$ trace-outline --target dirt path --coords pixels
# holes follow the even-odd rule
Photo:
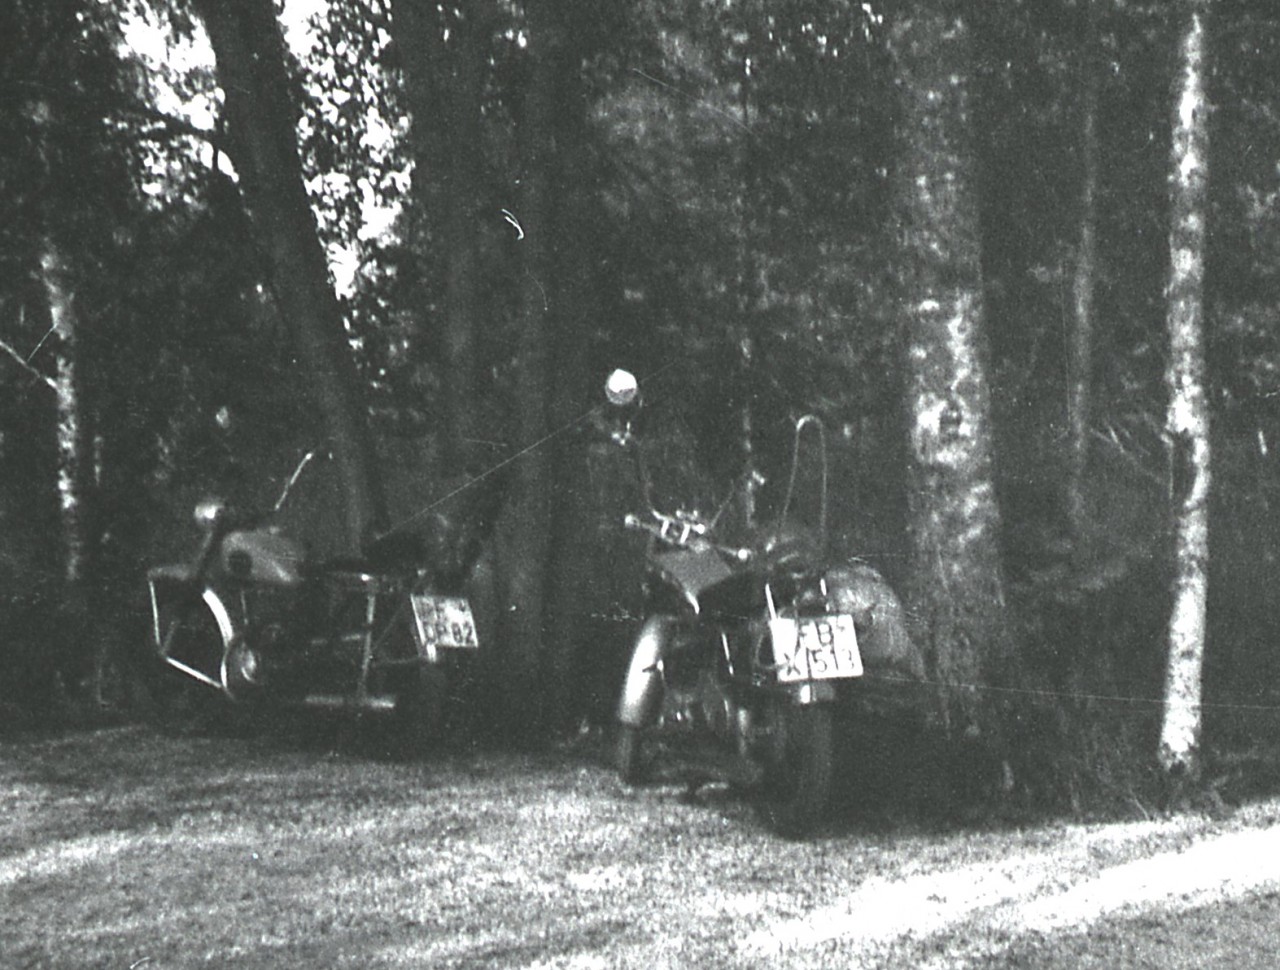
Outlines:
[[[821,948],[838,951],[861,967],[870,959],[903,959],[914,948],[917,967],[987,966],[1015,951],[1040,948],[1053,935],[1083,935],[1118,922],[1142,917],[1161,926],[1164,936],[1178,935],[1172,927],[1183,913],[1215,907],[1226,914],[1231,905],[1280,892],[1280,827],[1250,828],[1213,834],[1187,827],[1189,819],[1170,823],[1071,829],[1051,849],[1020,854],[1003,861],[972,864],[893,879],[873,878],[842,899],[827,904],[800,918],[764,926],[747,937],[748,948],[781,961]],[[1119,848],[1134,852],[1178,833],[1195,840],[1127,861],[1099,864],[1099,859]],[[1161,966],[1175,965],[1178,945],[1170,938],[1171,952]],[[1123,955],[1106,952],[1108,966],[1123,965]],[[1264,967],[1274,963],[1269,948],[1258,954]]]
[[[473,752],[402,765],[329,752],[303,735],[281,742],[159,739],[144,729],[126,728],[49,740],[0,742],[0,967],[662,967],[1271,966],[1280,886],[1280,803],[1253,804],[1224,823],[1187,815],[1153,822],[989,832],[935,832],[877,828],[839,817],[824,837],[799,845],[776,840],[730,792],[712,789],[690,804],[675,786],[626,792],[587,749],[536,756]]]

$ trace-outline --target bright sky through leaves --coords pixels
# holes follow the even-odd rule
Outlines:
[[[201,31],[194,40],[175,41],[161,24],[141,19],[131,14],[124,14],[128,51],[145,65],[150,75],[155,109],[163,113],[184,120],[202,130],[214,130],[216,110],[211,99],[203,95],[183,97],[170,80],[174,76],[201,69],[213,70],[213,52]],[[305,59],[314,48],[314,35],[308,24],[311,19],[326,8],[328,0],[286,0],[281,15],[286,41],[297,56]],[[352,290],[359,257],[352,248],[330,249],[328,255],[338,291],[345,294]],[[362,239],[375,237],[388,229],[397,213],[379,205],[370,192],[361,190],[364,200]],[[158,161],[152,169],[155,180],[148,190],[157,195],[163,193],[164,167]],[[378,126],[388,139],[393,136],[389,128]],[[207,163],[211,156],[204,154]]]

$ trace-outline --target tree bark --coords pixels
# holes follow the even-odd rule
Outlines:
[[[1084,41],[1086,53],[1081,58],[1083,93],[1081,108],[1081,145],[1080,231],[1072,280],[1072,325],[1069,342],[1068,405],[1069,458],[1066,501],[1072,548],[1080,552],[1087,519],[1086,487],[1092,402],[1094,323],[1094,302],[1097,272],[1097,243],[1096,239],[1099,150],[1097,123],[1100,66],[1093,51],[1097,42],[1092,16],[1088,16]]]
[[[77,682],[87,684],[95,701],[104,704],[104,684],[110,640],[105,629],[91,627],[93,594],[99,593],[95,536],[90,525],[90,503],[93,498],[95,464],[85,392],[83,343],[71,271],[63,250],[51,236],[46,236],[38,259],[55,343],[55,401],[57,460],[56,483],[61,532],[61,581],[59,609],[55,615],[60,635],[52,641],[64,651],[54,662],[55,680],[74,674]]]
[[[592,271],[596,228],[601,224],[588,141],[589,104],[581,66],[590,53],[582,39],[561,28],[564,41],[554,64],[555,143],[554,178],[550,180],[555,241],[550,267],[554,280],[555,303],[551,337],[555,376],[549,402],[554,441],[551,569],[548,623],[550,639],[546,683],[548,710],[556,713],[551,728],[567,728],[587,710],[590,672],[602,663],[599,616],[608,612],[611,605],[599,577],[612,566],[595,528],[599,511],[589,487],[588,439],[573,431],[590,401],[599,400],[601,375],[590,375],[587,356],[592,325],[598,317],[599,282]]]
[[[375,531],[386,525],[385,504],[377,474],[376,450],[369,431],[341,310],[330,282],[328,266],[305,190],[297,145],[296,112],[290,97],[282,32],[271,0],[194,0],[213,47],[229,130],[231,154],[263,252],[269,261],[273,288],[281,312],[291,328],[302,361],[311,376],[317,405],[329,435],[346,499],[344,535],[346,549],[355,554]]]
[[[1202,670],[1205,647],[1208,586],[1210,470],[1209,407],[1205,384],[1204,316],[1203,293],[1208,187],[1208,119],[1210,108],[1205,89],[1208,72],[1205,32],[1210,0],[1181,0],[1179,6],[1182,19],[1174,109],[1170,183],[1171,220],[1167,323],[1170,344],[1166,380],[1168,395],[1166,428],[1171,450],[1171,493],[1175,542],[1173,600],[1168,632],[1168,650],[1159,759],[1166,772],[1192,778],[1198,774],[1201,725]]]
[[[505,654],[506,709],[516,725],[540,724],[545,716],[543,665],[545,658],[553,479],[552,448],[549,435],[551,316],[555,312],[552,273],[551,227],[553,220],[550,198],[556,149],[551,134],[554,121],[556,61],[563,43],[548,0],[536,0],[527,5],[530,69],[517,124],[521,171],[518,218],[522,229],[516,268],[520,280],[516,434],[519,450],[514,460],[512,489],[498,525],[501,622],[498,637]]]
[[[908,473],[908,525],[912,562],[911,602],[918,642],[925,648],[933,679],[942,685],[940,707],[943,724],[953,736],[1000,733],[980,688],[998,679],[1012,664],[1006,627],[1004,588],[998,542],[1000,519],[995,489],[974,151],[971,145],[970,28],[963,3],[917,3],[892,28],[890,39],[898,70],[904,143],[897,188],[904,299],[905,378],[909,426]]]
[[[89,467],[86,427],[82,410],[80,369],[77,357],[78,333],[74,295],[65,262],[57,246],[47,239],[40,257],[41,274],[49,309],[51,330],[56,340],[56,375],[54,379],[56,402],[57,468],[57,491],[62,533],[62,579],[69,589],[78,589],[85,579],[88,544],[85,508]]]

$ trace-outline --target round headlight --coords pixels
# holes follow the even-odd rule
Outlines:
[[[233,649],[229,657],[229,665],[234,676],[244,683],[253,684],[258,682],[261,676],[261,662],[258,654],[251,648],[242,644]]]
[[[638,384],[634,375],[624,369],[616,369],[607,379],[605,390],[606,396],[610,403],[616,406],[625,406],[631,404],[636,398],[638,394]]]
[[[194,510],[194,518],[198,526],[205,528],[212,528],[225,511],[225,505],[221,500],[213,499],[197,503]]]

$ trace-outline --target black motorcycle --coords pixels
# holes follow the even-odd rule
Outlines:
[[[148,572],[152,652],[157,665],[151,691],[158,721],[168,728],[187,728],[198,720],[287,707],[395,716],[419,738],[434,733],[441,724],[450,684],[479,646],[471,605],[458,588],[445,588],[419,549],[405,549],[403,543],[385,543],[360,560],[315,561],[276,521],[292,488],[315,453],[304,455],[272,509],[261,513],[243,512],[217,500],[198,503],[194,515],[204,537],[189,561],[152,567]]]
[[[824,818],[834,773],[833,709],[843,690],[864,673],[858,634],[871,617],[861,607],[858,570],[830,562],[826,552],[826,445],[821,420],[810,414],[795,422],[791,473],[781,513],[772,527],[752,529],[744,542],[733,544],[719,540],[721,514],[709,519],[695,511],[662,512],[655,507],[643,450],[628,416],[612,436],[635,455],[646,511],[625,518],[625,527],[646,534],[646,617],[633,646],[618,708],[617,767],[624,784],[643,781],[658,751],[692,740],[700,750],[712,741],[727,779],[750,787],[767,822],[781,834],[798,838],[808,833]],[[820,506],[816,528],[806,530],[790,521],[803,443],[811,438],[819,460]],[[606,384],[608,400],[630,415],[639,404],[636,380],[620,370]]]

